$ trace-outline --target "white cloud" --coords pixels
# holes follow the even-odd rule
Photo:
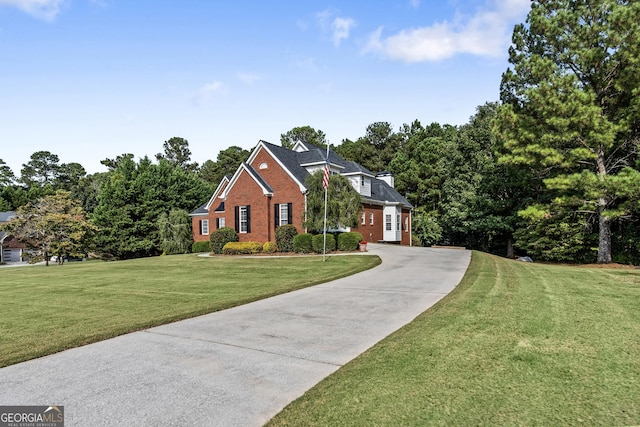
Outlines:
[[[238,72],[237,75],[238,79],[242,81],[243,83],[251,85],[257,81],[261,80],[261,78],[259,75],[251,73],[246,73]]]
[[[318,25],[324,33],[329,34],[334,45],[334,46],[338,47],[342,41],[349,38],[351,29],[356,26],[356,22],[353,18],[336,16],[335,12],[331,10],[326,10],[316,14],[316,17]]]
[[[62,7],[67,3],[67,0],[0,0],[0,6],[10,6],[15,7],[37,18],[50,22],[54,20],[60,12]]]
[[[419,8],[420,4],[421,4],[421,0],[410,0],[410,6],[415,9]]]
[[[444,21],[436,23],[430,26],[403,30],[386,38],[382,37],[382,26],[371,34],[363,52],[377,52],[390,59],[408,62],[438,61],[452,57],[458,54],[467,54],[496,57],[505,54],[509,43],[514,22],[524,18],[530,7],[530,0],[490,0],[490,7],[481,8],[472,16],[458,15],[453,22]]]
[[[336,17],[333,21],[332,26],[333,34],[332,38],[334,46],[338,47],[340,45],[341,41],[349,38],[350,30],[354,27],[356,23],[353,19],[349,18]]]
[[[227,94],[227,86],[223,82],[215,81],[210,83],[206,84],[199,89],[197,96],[197,101],[201,104],[208,104],[212,98],[216,95]]]

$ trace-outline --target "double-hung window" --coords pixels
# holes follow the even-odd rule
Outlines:
[[[370,225],[374,225],[374,214],[375,213],[371,212],[369,214],[369,221]]]
[[[387,214],[386,216],[385,214],[385,223],[386,231],[391,231],[392,229],[392,216],[391,214]]]
[[[276,228],[283,225],[291,224],[293,223],[292,218],[292,203],[284,203],[282,204],[274,204],[274,225]]]
[[[365,212],[362,212],[361,219],[361,225],[365,225],[366,223],[366,217]]]
[[[207,219],[200,221],[200,234],[203,235],[208,235],[209,233],[209,220]]]
[[[235,228],[236,232],[241,233],[251,233],[251,223],[250,206],[235,206]]]

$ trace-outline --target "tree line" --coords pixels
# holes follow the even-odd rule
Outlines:
[[[388,122],[372,122],[358,140],[345,139],[331,147],[345,159],[356,161],[373,172],[388,171],[394,173],[396,189],[414,205],[412,231],[416,245],[440,244],[462,246],[507,256],[528,255],[538,260],[560,262],[640,263],[640,163],[637,152],[640,133],[640,3],[617,0],[533,1],[525,23],[515,26],[509,54],[509,67],[502,76],[499,102],[489,102],[478,107],[475,114],[462,126],[414,121],[396,128]],[[250,152],[234,145],[219,153],[216,161],[208,160],[201,165],[192,162],[187,140],[173,137],[164,143],[164,152],[135,161],[132,153],[101,161],[110,171],[89,176],[78,163],[62,164],[54,154],[44,151],[34,153],[22,169],[19,179],[0,159],[0,210],[12,210],[65,190],[98,229],[90,233],[95,250],[117,259],[160,254],[170,235],[184,235],[185,213],[204,203],[223,176],[232,174]],[[302,125],[282,134],[280,144],[290,148],[298,140],[322,146],[329,144],[323,131]]]

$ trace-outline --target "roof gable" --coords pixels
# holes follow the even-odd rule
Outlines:
[[[226,199],[228,194],[236,183],[243,172],[246,172],[256,183],[261,189],[264,195],[273,195],[273,190],[270,186],[259,174],[252,166],[248,164],[243,162],[236,171],[232,178],[230,179],[229,183],[225,188],[222,194],[222,198]]]
[[[305,168],[302,167],[298,159],[298,154],[294,151],[260,140],[258,144],[254,149],[247,161],[249,165],[254,161],[260,151],[263,150],[269,154],[276,162],[294,181],[298,185],[301,192],[306,192],[306,187],[304,186],[304,182],[308,173]]]

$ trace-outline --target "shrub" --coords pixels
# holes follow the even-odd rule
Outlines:
[[[295,226],[290,224],[277,227],[275,231],[275,238],[278,249],[282,252],[294,252],[293,241],[294,237],[298,234]]]
[[[265,242],[263,246],[262,251],[264,253],[274,253],[276,252],[278,248],[276,243],[274,242]]]
[[[318,253],[323,253],[324,238],[323,234],[319,234],[312,237],[312,246],[314,251]],[[326,252],[330,252],[335,250],[336,246],[335,237],[331,234],[326,234]]]
[[[346,232],[340,234],[337,239],[338,245],[338,250],[343,251],[355,251],[358,247],[359,242],[362,241],[362,237],[361,233],[357,232]]]
[[[198,242],[194,242],[192,245],[192,253],[196,253],[209,252],[210,250],[210,242],[206,241],[200,241]]]
[[[224,246],[230,242],[238,242],[238,236],[234,229],[227,227],[223,227],[214,231],[210,236],[210,247],[212,252],[216,254],[221,254]]]
[[[222,253],[226,255],[251,254],[259,253],[263,251],[262,250],[263,244],[256,242],[227,242],[222,249]]]
[[[293,251],[297,253],[309,253],[313,252],[312,239],[313,235],[309,233],[303,233],[295,236],[293,240]]]

